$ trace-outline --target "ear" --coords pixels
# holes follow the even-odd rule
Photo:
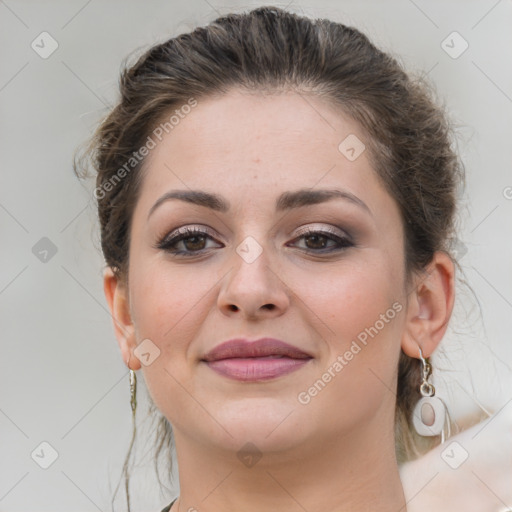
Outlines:
[[[134,326],[132,321],[128,297],[128,291],[125,285],[116,276],[109,266],[104,272],[104,292],[106,297],[113,321],[115,333],[125,364],[133,370],[137,370],[141,368],[141,364],[138,358],[134,356],[133,351],[136,347]]]
[[[424,357],[430,357],[441,341],[446,331],[453,309],[455,294],[455,271],[453,261],[447,253],[438,250],[434,255],[432,260],[423,273],[415,278],[415,287],[409,297],[407,310],[406,323],[401,345],[402,349],[408,356],[418,358],[420,357],[418,346],[422,350]]]

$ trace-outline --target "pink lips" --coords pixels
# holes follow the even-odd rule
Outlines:
[[[285,342],[271,338],[262,338],[254,341],[250,341],[243,339],[232,339],[217,346],[205,355],[202,360],[214,371],[229,378],[242,381],[255,381],[272,379],[299,369],[310,360],[312,356]]]

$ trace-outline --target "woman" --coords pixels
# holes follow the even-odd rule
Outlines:
[[[394,59],[379,50],[359,31],[327,20],[310,20],[274,7],[219,18],[209,25],[154,46],[121,75],[121,100],[96,132],[90,148],[94,158],[102,247],[107,264],[104,286],[122,356],[132,374],[141,369],[152,399],[161,414],[165,444],[174,436],[181,492],[165,511],[318,511],[407,510],[398,463],[416,457],[441,441],[448,420],[431,383],[430,358],[445,334],[454,304],[455,261],[449,254],[453,235],[457,188],[463,179],[462,167],[451,147],[450,126],[424,86],[409,78]],[[423,395],[426,405],[415,409]]]

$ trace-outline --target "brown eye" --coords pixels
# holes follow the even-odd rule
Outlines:
[[[311,234],[313,235],[308,235],[304,237],[307,246],[311,249],[323,249],[326,247],[327,243],[329,240],[326,236],[318,234]]]
[[[181,255],[185,256],[200,253],[208,249],[207,244],[208,240],[215,240],[208,232],[194,228],[186,227],[175,231],[175,235],[169,235],[163,238],[156,246],[157,248],[174,255]]]
[[[299,248],[308,252],[323,254],[321,253],[329,253],[344,250],[355,245],[347,238],[336,235],[330,232],[316,231],[311,230],[305,232],[294,240],[295,242],[303,239],[305,247],[299,247]]]
[[[183,243],[187,250],[193,250],[191,251],[201,250],[205,248],[205,241],[206,237],[203,235],[194,235],[196,236],[187,237],[182,239]]]

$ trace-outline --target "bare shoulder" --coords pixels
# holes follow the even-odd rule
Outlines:
[[[451,437],[443,444],[435,448],[420,458],[402,465],[400,471],[403,486],[409,512],[453,512],[461,510],[468,512],[503,512],[512,508],[512,402],[509,402],[500,410],[485,420]]]

